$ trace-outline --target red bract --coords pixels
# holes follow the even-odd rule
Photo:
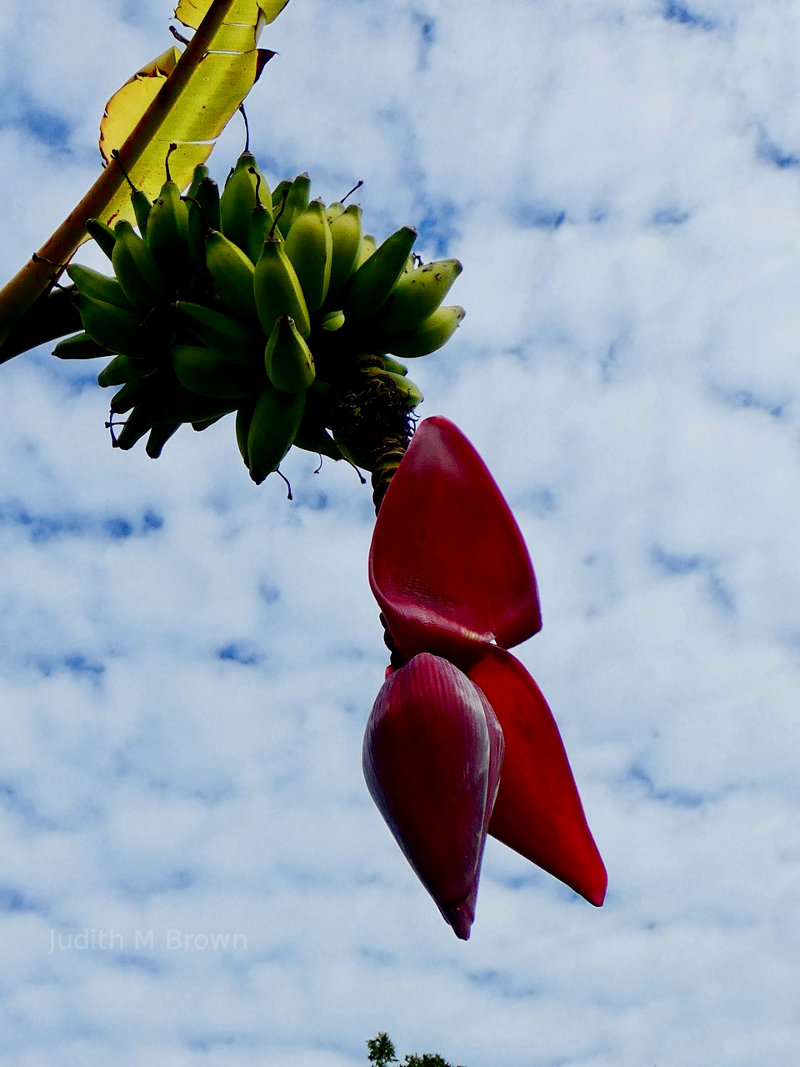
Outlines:
[[[492,835],[568,885],[597,907],[603,903],[607,885],[606,871],[586,821],[578,792],[555,720],[539,688],[523,666],[514,656],[497,647],[488,647],[483,656],[468,672],[470,679],[479,687],[494,710],[504,735],[505,753],[499,790],[489,826]]]
[[[391,674],[379,692],[367,724],[363,748],[363,768],[369,791],[407,858],[459,938],[468,939],[473,918],[481,863],[489,820],[497,791],[503,755],[503,737],[492,709],[482,692],[454,665],[435,655],[422,653]]]
[[[379,510],[370,552],[369,573],[371,587],[385,617],[394,642],[405,658],[427,650],[459,663],[469,663],[476,655],[476,647],[493,640],[503,648],[515,646],[542,628],[535,574],[522,535],[506,502],[483,461],[462,432],[448,420],[438,416],[422,420],[390,484]]]

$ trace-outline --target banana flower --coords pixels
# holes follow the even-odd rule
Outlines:
[[[369,718],[364,741],[364,770],[369,790],[409,861],[459,938],[469,938],[487,832],[560,880],[598,907],[604,902],[607,872],[588,826],[557,724],[538,686],[522,664],[508,650],[542,628],[536,577],[522,535],[500,490],[477,452],[455,424],[436,416],[420,423],[380,505],[370,551],[368,579],[402,666],[390,669]]]

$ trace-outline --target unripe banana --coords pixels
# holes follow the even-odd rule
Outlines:
[[[122,414],[129,411],[135,406],[148,400],[152,394],[152,382],[141,379],[125,382],[119,390],[115,393],[110,402],[110,411],[115,414]]]
[[[403,377],[408,374],[408,368],[402,363],[388,355],[382,354],[380,357],[386,370]]]
[[[191,183],[185,194],[186,201],[196,198],[201,184],[205,180],[209,179],[209,172],[208,167],[204,164],[197,164],[194,169]]]
[[[351,204],[330,223],[332,245],[330,281],[329,292],[332,296],[338,292],[357,267],[362,241],[361,207],[357,204]]]
[[[343,213],[345,209],[344,205],[341,201],[329,204],[326,208],[326,217],[329,224],[339,215]]]
[[[399,332],[415,328],[439,307],[462,270],[462,265],[456,258],[430,262],[421,268],[402,274],[378,317],[378,329],[388,332]]]
[[[247,399],[238,408],[236,414],[235,429],[237,445],[245,465],[249,470],[248,439],[249,431],[256,399]]]
[[[329,431],[321,423],[309,421],[305,416],[295,436],[293,443],[298,448],[336,460],[342,460],[342,455]]]
[[[282,179],[275,187],[272,192],[272,203],[273,213],[276,214],[280,210],[292,184],[291,179]]]
[[[332,258],[332,239],[330,226],[325,216],[325,209],[321,200],[313,200],[307,208],[296,216],[286,236],[284,249],[297,274],[309,313],[313,314],[321,308],[327,295],[330,282]]]
[[[95,299],[101,300],[132,312],[133,307],[116,278],[111,277],[91,268],[75,263],[69,263],[66,268],[66,273],[75,284],[78,290]]]
[[[190,345],[173,345],[170,350],[171,364],[176,377],[182,386],[201,396],[229,400],[238,400],[248,395],[257,387],[259,378],[254,370],[232,363],[211,349]]]
[[[295,393],[308,388],[315,380],[315,368],[313,356],[307,344],[298,331],[293,319],[289,316],[279,316],[268,338],[264,357],[267,376],[275,388],[287,393]]]
[[[97,218],[91,218],[87,220],[86,227],[87,233],[98,245],[107,257],[111,259],[114,246],[116,239],[114,230],[104,222]]]
[[[188,238],[193,266],[196,272],[200,273],[204,272],[206,251],[205,238],[209,229],[220,230],[220,202],[218,185],[212,178],[204,177],[191,197],[187,194],[186,199],[188,206]]]
[[[98,375],[97,382],[103,388],[123,385],[132,381],[139,381],[147,371],[148,367],[143,360],[120,354],[114,357]]]
[[[411,249],[417,237],[417,229],[405,226],[389,236],[357,270],[350,279],[343,294],[343,304],[346,315],[350,310],[355,316],[366,317],[376,315],[386,301],[402,273]]]
[[[149,433],[145,448],[146,454],[151,458],[159,458],[166,443],[177,431],[180,427],[180,423],[173,424],[165,422],[153,426]]]
[[[179,186],[173,180],[168,180],[162,185],[159,195],[153,203],[147,223],[146,242],[157,262],[166,275],[175,277],[179,285],[190,274],[192,265],[188,233],[188,203],[181,198]]]
[[[149,247],[126,220],[121,220],[114,226],[115,243],[112,255],[112,263],[118,280],[131,304],[142,311],[147,311],[168,297],[170,292],[170,285],[158,265]]]
[[[375,237],[370,234],[364,234],[358,249],[358,253],[353,268],[354,271],[359,269],[375,252],[377,248],[377,243]]]
[[[132,188],[131,193],[131,203],[138,228],[142,237],[146,237],[149,217],[152,206],[149,198],[145,192],[140,189]]]
[[[249,257],[254,264],[258,262],[265,241],[273,225],[273,216],[271,211],[266,205],[257,205],[251,214],[248,246],[247,251]]]
[[[245,252],[249,251],[251,215],[258,203],[270,199],[269,189],[258,167],[254,156],[248,151],[244,151],[239,157],[235,166],[228,176],[220,200],[221,229],[225,235]]]
[[[237,319],[225,313],[200,304],[184,301],[177,301],[174,306],[179,317],[203,345],[215,351],[231,362],[254,366],[260,359],[262,354],[263,340],[259,333],[258,338]]]
[[[124,450],[129,450],[146,434],[150,431],[153,426],[148,409],[144,406],[136,405],[128,413],[124,424],[115,424],[112,430],[114,446]],[[119,426],[119,433],[113,432]]]
[[[381,351],[389,352],[403,359],[421,357],[439,349],[450,339],[463,319],[466,311],[460,306],[444,306],[439,308],[413,330],[394,334],[382,334],[379,339]]]
[[[293,180],[283,202],[283,210],[278,214],[279,208],[275,210],[279,232],[285,239],[294,220],[308,206],[311,181],[307,173],[303,172]]]
[[[85,330],[96,343],[111,351],[139,357],[148,357],[153,355],[153,343],[150,335],[140,323],[138,314],[105,302],[96,300],[84,293],[77,292],[73,299],[80,315]]]
[[[52,355],[62,359],[87,359],[103,357],[107,358],[112,352],[105,346],[101,345],[85,331],[67,337],[58,342],[53,350]]]
[[[298,277],[284,249],[282,240],[272,237],[264,242],[262,253],[255,267],[253,286],[258,317],[265,335],[269,336],[279,316],[287,315],[293,318],[298,331],[303,338],[308,338],[310,331],[310,319],[308,309]]]
[[[206,233],[206,265],[211,278],[216,295],[223,306],[232,314],[246,322],[253,322],[258,316],[254,292],[254,265],[243,251],[219,231],[214,230]]]
[[[363,368],[361,373],[369,377],[378,379],[390,384],[396,392],[401,395],[409,411],[423,402],[424,397],[418,385],[404,375],[376,367]]]
[[[276,470],[293,443],[303,416],[306,395],[304,391],[294,394],[288,394],[275,389],[271,383],[267,383],[258,395],[250,422],[247,440],[247,453],[250,476],[257,485],[263,482],[269,474]]]
[[[333,310],[321,317],[318,324],[321,329],[330,332],[336,332],[344,326],[345,322],[345,314],[340,310]]]

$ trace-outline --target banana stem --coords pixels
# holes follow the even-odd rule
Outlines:
[[[119,151],[122,167],[113,161],[106,166],[87,193],[41,248],[37,254],[0,291],[0,364],[20,353],[6,350],[4,343],[14,325],[31,313],[33,304],[52,287],[54,279],[52,264],[66,264],[86,237],[86,222],[93,217],[102,217],[105,208],[125,181],[123,169],[130,172],[160,128],[183,91],[236,0],[214,0],[172,72]]]

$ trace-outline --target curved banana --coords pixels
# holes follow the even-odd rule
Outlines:
[[[220,230],[220,198],[218,184],[209,177],[202,177],[193,195],[188,194],[185,198],[188,205],[187,234],[192,262],[195,271],[202,274],[205,269],[205,237],[209,229]]]
[[[340,201],[338,202],[334,202],[326,206],[326,217],[329,224],[337,217],[344,212],[345,208],[343,203]]]
[[[327,295],[330,282],[332,265],[332,237],[322,201],[318,199],[311,202],[306,209],[296,216],[286,236],[284,248],[286,255],[294,267],[304,295],[308,310],[312,315],[321,308]]]
[[[112,264],[118,280],[131,304],[142,311],[148,311],[169,297],[170,293],[170,286],[156,261],[150,248],[126,220],[120,220],[114,228],[115,242],[112,254]]]
[[[153,357],[153,339],[141,324],[137,313],[119,307],[93,298],[84,293],[77,292],[73,298],[74,303],[80,315],[86,333],[99,345],[112,352],[117,352],[140,357]]]
[[[131,203],[138,228],[142,237],[146,237],[149,217],[152,206],[150,199],[144,191],[134,187],[131,191]]]
[[[444,306],[437,309],[413,330],[390,334],[382,334],[378,339],[380,352],[388,352],[403,359],[420,357],[429,354],[443,346],[452,336],[464,317],[465,311],[461,306]]]
[[[350,310],[355,316],[368,317],[376,315],[386,301],[403,272],[409,254],[417,236],[416,228],[405,226],[389,236],[355,272],[348,282],[343,294],[343,306],[346,315]]]
[[[446,259],[429,263],[420,268],[403,273],[397,281],[388,300],[379,313],[378,328],[387,332],[397,332],[415,328],[439,307],[463,268],[458,259]]]
[[[370,234],[364,234],[360,243],[357,256],[353,268],[354,271],[359,269],[375,252],[377,248],[376,238]]]
[[[246,250],[249,257],[254,264],[258,262],[265,241],[274,223],[272,212],[266,205],[258,204],[253,210],[250,217],[248,245]]]
[[[250,476],[257,485],[263,482],[269,474],[276,470],[293,443],[303,416],[306,395],[304,391],[294,394],[282,393],[268,382],[260,392],[255,403],[249,427],[246,446]]]
[[[131,311],[133,308],[117,279],[106,275],[94,269],[75,263],[69,263],[66,268],[66,273],[76,286],[78,291],[86,294],[91,297]]]
[[[181,423],[171,423],[165,422],[154,425],[150,431],[147,440],[145,448],[146,453],[149,457],[154,459],[159,458],[166,443],[177,431],[180,427]]]
[[[125,450],[129,450],[146,434],[152,429],[153,425],[148,409],[144,406],[136,405],[128,412],[124,423],[112,425],[112,440],[113,446]],[[121,426],[118,433],[113,433],[117,426]]]
[[[86,359],[102,357],[106,358],[112,353],[106,346],[100,345],[88,332],[84,331],[65,338],[57,343],[51,354],[62,359]]]
[[[255,267],[253,286],[258,317],[265,335],[270,335],[278,317],[286,314],[292,318],[298,331],[303,338],[308,338],[310,331],[310,317],[299,279],[286,253],[282,241],[274,237],[268,237],[263,246],[262,253]]]
[[[245,252],[249,251],[250,237],[250,223],[253,210],[265,198],[271,202],[270,190],[258,167],[254,156],[246,149],[239,157],[234,168],[230,172],[224,186],[220,199],[221,230],[226,236]]]
[[[321,317],[318,323],[320,329],[329,332],[336,332],[344,326],[345,322],[345,314],[340,310],[332,310]]]
[[[262,355],[263,339],[260,335],[256,338],[253,331],[247,329],[237,318],[204,305],[186,301],[177,301],[174,305],[177,314],[200,342],[205,346],[217,352],[228,361],[252,366],[257,364]]]
[[[158,196],[153,203],[149,214],[146,232],[146,241],[156,261],[166,274],[175,278],[178,283],[184,282],[191,273],[192,263],[188,231],[188,203],[182,199],[178,185],[169,178],[162,186]]]
[[[282,212],[279,207],[275,212],[277,220],[277,228],[285,239],[294,220],[308,206],[311,181],[306,171],[294,178],[286,192]]]
[[[210,275],[215,292],[220,302],[230,313],[246,322],[253,322],[258,316],[254,291],[254,265],[246,254],[234,243],[217,230],[213,230],[206,233],[206,266]]]
[[[178,344],[171,347],[170,356],[173,371],[180,384],[198,395],[226,400],[239,400],[252,392],[258,385],[259,378],[254,370],[229,361],[217,352],[200,346]]]
[[[289,316],[278,316],[267,342],[264,357],[267,376],[275,388],[286,393],[294,393],[308,388],[315,379],[315,366],[313,356],[306,342],[298,331],[293,319]]]
[[[141,379],[148,369],[143,360],[120,354],[114,357],[98,375],[98,385],[104,388],[123,385],[129,382]]]
[[[86,227],[87,233],[98,245],[107,257],[111,260],[116,237],[113,229],[104,222],[97,218],[91,218],[87,220]]]
[[[357,267],[362,243],[362,210],[358,204],[351,204],[330,222],[330,229],[332,244],[329,293],[333,295],[337,293]]]

